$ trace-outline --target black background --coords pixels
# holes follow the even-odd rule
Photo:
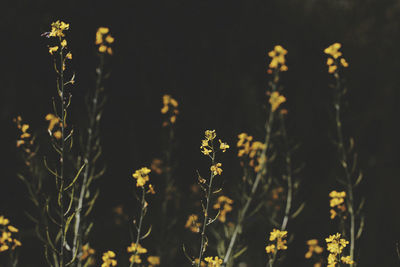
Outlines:
[[[132,186],[131,173],[160,154],[161,140],[161,96],[166,93],[173,95],[180,103],[177,127],[178,150],[175,157],[179,163],[176,178],[181,189],[187,191],[196,178],[195,170],[207,166],[198,148],[205,129],[216,129],[219,136],[233,146],[238,133],[247,132],[261,140],[263,135],[265,94],[269,77],[266,73],[268,52],[278,43],[288,50],[287,61],[289,71],[283,75],[284,92],[288,100],[284,105],[289,111],[289,132],[291,139],[301,145],[295,159],[298,164],[305,163],[306,167],[298,176],[302,183],[299,199],[308,202],[305,211],[288,227],[296,236],[289,249],[285,266],[311,266],[304,259],[305,241],[314,237],[321,239],[336,231],[336,225],[329,220],[328,193],[337,187],[335,172],[338,166],[333,142],[332,92],[328,85],[334,81],[327,71],[323,49],[336,41],[343,44],[343,54],[351,65],[345,72],[349,89],[344,124],[346,135],[355,137],[365,178],[359,194],[366,196],[367,202],[365,208],[366,221],[365,232],[360,242],[360,266],[399,266],[395,245],[399,238],[399,139],[398,115],[400,55],[400,2],[393,0],[355,0],[207,1],[176,0],[162,1],[19,1],[0,2],[1,48],[0,122],[1,128],[0,173],[0,212],[12,220],[16,226],[27,225],[23,211],[28,202],[24,186],[15,176],[20,165],[15,146],[17,133],[11,119],[20,114],[36,132],[46,132],[45,115],[51,111],[51,97],[56,94],[52,61],[47,49],[47,40],[40,35],[49,30],[51,22],[59,19],[70,23],[68,38],[73,55],[72,68],[77,72],[76,85],[73,90],[72,120],[78,120],[84,110],[82,98],[88,89],[93,87],[96,62],[94,36],[98,26],[109,26],[115,38],[114,55],[107,66],[112,72],[107,84],[108,101],[102,123],[103,158],[109,169],[99,184],[102,192],[94,214],[96,224],[92,243],[98,251],[123,249],[127,243],[126,229],[112,224],[112,208],[121,203],[135,210],[136,204],[131,194]],[[40,266],[40,249],[28,233],[22,251],[24,266]],[[226,183],[237,174],[226,165],[224,169]],[[225,155],[227,161],[236,164],[235,151]],[[269,229],[260,227],[258,234],[266,237]],[[194,211],[181,210],[182,218]],[[264,247],[260,246],[260,255],[264,256]],[[190,197],[183,195],[183,201],[188,201]]]

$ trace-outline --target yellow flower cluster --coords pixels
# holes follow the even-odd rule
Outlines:
[[[216,203],[213,206],[214,209],[219,209],[220,211],[218,218],[219,221],[223,223],[225,223],[226,219],[226,215],[227,213],[232,211],[232,208],[233,200],[226,196],[219,196]]]
[[[214,150],[212,141],[216,138],[216,135],[215,130],[206,130],[205,133],[205,139],[202,140],[202,143],[200,147],[201,151],[204,155],[210,155]],[[226,143],[219,140],[220,146],[220,150],[222,150],[222,152],[226,152],[226,151],[230,146]],[[211,145],[210,143],[211,140]]]
[[[102,258],[103,262],[101,266],[101,267],[105,267],[116,266],[117,264],[117,260],[115,259],[116,255],[113,251],[108,251],[104,253],[103,252]]]
[[[147,260],[149,264],[149,266],[147,267],[151,267],[160,265],[161,261],[160,262],[160,257],[156,256],[149,256],[147,259]]]
[[[346,196],[346,191],[338,192],[334,190],[335,191],[330,192],[329,196],[331,197],[330,202],[330,206],[332,209],[330,210],[331,218],[332,219],[333,219],[337,216],[338,212],[334,209],[336,207],[340,213],[346,211],[346,208],[344,203],[344,199]]]
[[[215,256],[213,260],[213,257],[206,257],[205,260],[208,264],[207,267],[220,267],[223,262],[224,261],[217,256]]]
[[[152,171],[146,167],[142,167],[141,169],[135,171],[132,175],[137,181],[136,187],[142,187],[147,183],[145,182],[149,181],[149,177],[148,174]]]
[[[84,260],[91,257],[91,256],[95,254],[95,250],[88,245],[90,244],[86,244],[82,246],[82,253],[80,259],[83,260]]]
[[[339,64],[344,67],[348,67],[349,65],[345,58],[341,57],[342,53],[338,50],[342,47],[340,43],[335,43],[327,47],[324,51],[324,53],[330,56],[327,60],[328,72],[331,73],[335,73],[339,65]]]
[[[274,91],[276,92],[272,92],[269,99],[269,103],[271,104],[271,108],[272,112],[276,111],[281,104],[285,102],[286,102],[286,98],[282,95],[278,94],[280,93],[278,92]]]
[[[101,53],[105,53],[106,52],[110,55],[114,54],[113,53],[112,49],[110,46],[114,41],[115,39],[111,35],[109,32],[110,31],[109,28],[105,27],[99,27],[96,33],[96,39],[95,44],[98,45],[99,45],[98,51]]]
[[[335,267],[337,263],[341,261],[346,264],[354,264],[354,261],[351,260],[349,256],[342,256],[339,261],[339,255],[342,254],[343,250],[349,243],[349,242],[342,238],[340,233],[335,233],[337,234],[331,235],[325,239],[327,243],[327,250],[328,250],[330,254],[328,256],[328,267]]]
[[[13,233],[17,233],[19,230],[15,227],[9,224],[10,222],[8,219],[3,216],[0,216],[0,253],[6,251],[10,249],[13,250],[17,247],[22,245],[20,241],[12,237]]]
[[[56,126],[61,127],[62,127],[62,123],[60,118],[57,116],[53,114],[50,113],[46,115],[45,120],[49,121],[48,131],[50,135],[57,139],[61,139],[62,138],[62,134],[60,130],[58,128],[57,130],[53,132],[53,130]]]
[[[64,31],[69,29],[69,24],[66,23],[62,21],[58,20],[57,21],[52,23],[51,26],[52,27],[51,31],[48,35],[48,37],[63,37],[65,36]]]
[[[316,254],[320,254],[322,253],[324,249],[320,246],[318,244],[318,240],[316,239],[312,239],[307,241],[307,245],[309,246],[308,250],[305,255],[306,260],[307,259],[311,258],[314,253]]]
[[[53,56],[55,52],[59,51],[60,46],[62,50],[67,48],[67,43],[66,39],[61,38],[66,36],[65,35],[64,31],[69,29],[69,24],[66,23],[58,20],[58,21],[52,23],[51,26],[52,27],[51,32],[44,34],[48,37],[58,37],[60,42],[59,45],[49,47],[49,53]],[[65,58],[70,60],[72,59],[72,55],[69,51],[65,56]],[[63,70],[65,70],[65,59],[63,59],[62,66]]]
[[[238,157],[242,157],[247,156],[250,158],[249,165],[254,168],[254,169],[257,173],[259,171],[261,166],[260,164],[262,160],[259,156],[261,151],[265,148],[265,144],[261,142],[257,141],[253,141],[253,137],[249,135],[246,133],[242,133],[238,135],[238,139],[237,146],[239,149],[238,153]]]
[[[273,230],[270,234],[269,241],[276,241],[275,244],[271,244],[267,245],[265,249],[268,254],[271,253],[275,253],[275,251],[281,250],[285,250],[287,249],[286,242],[287,244],[287,240],[283,239],[287,237],[287,231],[281,231],[277,229],[273,229]]]
[[[23,125],[21,116],[17,116],[19,117],[13,119],[17,126],[17,128],[21,130],[21,134],[18,140],[17,141],[16,146],[19,147],[22,145],[27,143],[32,144],[33,142],[33,140],[29,140],[31,136],[31,134],[26,131],[29,129],[29,125],[28,124],[24,124]]]
[[[198,218],[199,219],[197,215],[193,214],[191,216],[190,214],[186,222],[185,227],[186,228],[191,229],[189,230],[195,233],[199,233],[200,231],[201,224],[202,223],[198,222]]]
[[[167,126],[176,122],[177,115],[179,114],[178,106],[178,102],[173,98],[169,94],[168,96],[167,94],[163,96],[163,106],[160,113],[165,114],[169,113],[169,116],[168,121],[164,121],[163,123],[163,127]]]
[[[220,167],[222,167],[222,164],[220,163],[216,163],[216,164],[211,166],[210,169],[214,176],[215,175],[221,175],[223,171]]]
[[[130,262],[137,263],[142,263],[142,258],[141,260],[140,254],[144,254],[147,253],[147,249],[138,244],[132,242],[130,246],[127,247],[127,252],[130,253],[134,253],[129,259]],[[151,267],[156,266],[160,264],[160,258],[157,256],[150,256],[146,259],[149,263],[149,267]]]
[[[272,69],[278,69],[281,71],[286,71],[289,69],[288,68],[285,64],[285,55],[287,54],[287,50],[285,50],[282,46],[278,45],[276,45],[273,50],[268,53],[268,56],[272,58],[272,59],[269,65],[269,72],[272,72]]]

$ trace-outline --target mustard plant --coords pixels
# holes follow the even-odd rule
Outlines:
[[[343,171],[344,178],[338,178],[338,182],[345,187],[345,191],[341,193],[334,191],[330,193],[332,208],[336,207],[340,210],[341,228],[343,236],[349,236],[350,247],[349,266],[354,266],[356,244],[356,240],[361,236],[364,224],[364,218],[361,213],[364,203],[363,197],[359,204],[356,204],[355,194],[354,190],[361,183],[363,176],[357,165],[357,154],[354,150],[354,138],[346,139],[343,132],[342,121],[342,114],[343,98],[347,91],[341,76],[343,68],[346,68],[350,65],[342,55],[340,43],[334,43],[323,51],[328,55],[327,63],[328,67],[328,72],[333,75],[335,80],[334,91],[334,102],[336,134],[336,142],[339,161]],[[335,218],[337,211],[331,208],[331,219]],[[348,218],[350,222],[346,219]]]

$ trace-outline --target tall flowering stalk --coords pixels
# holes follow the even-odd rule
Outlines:
[[[71,94],[65,86],[74,84],[74,76],[70,79],[66,81],[65,76],[65,72],[68,61],[72,59],[72,54],[68,50],[67,40],[65,38],[65,31],[69,29],[69,24],[62,21],[56,21],[51,24],[51,31],[43,35],[47,37],[55,39],[55,45],[49,47],[49,53],[54,56],[54,66],[57,76],[57,91],[59,99],[58,103],[53,99],[54,114],[48,114],[45,119],[49,121],[49,132],[54,150],[59,154],[59,161],[56,168],[52,169],[45,160],[46,169],[55,177],[57,191],[58,221],[52,217],[52,207],[49,197],[46,202],[46,211],[51,221],[57,225],[59,229],[55,237],[52,237],[48,227],[46,227],[46,236],[47,238],[45,254],[48,262],[51,266],[63,267],[68,265],[75,261],[78,253],[67,253],[70,248],[67,238],[69,227],[75,215],[72,206],[75,190],[74,185],[85,165],[82,165],[78,170],[74,178],[68,178],[65,171],[66,159],[66,153],[71,150],[72,144],[73,130],[68,130],[66,121],[67,119],[67,110],[71,103]],[[52,260],[49,256],[50,251],[52,254]]]
[[[259,185],[261,181],[267,174],[267,156],[269,149],[271,138],[272,126],[277,115],[277,110],[282,103],[286,101],[285,97],[279,93],[279,88],[278,88],[281,72],[287,71],[285,56],[288,52],[282,46],[278,45],[273,48],[275,49],[268,53],[268,56],[272,58],[269,64],[268,73],[273,75],[273,79],[270,83],[269,100],[269,109],[267,112],[267,119],[265,125],[266,132],[258,162],[257,169],[257,174],[246,201],[242,208],[240,209],[237,223],[232,235],[223,261],[225,267],[228,263],[233,264],[232,256],[235,244],[238,237],[239,233],[243,226],[243,223]]]
[[[104,105],[106,101],[104,83],[105,78],[107,74],[105,71],[105,63],[107,55],[111,55],[112,51],[111,44],[115,41],[109,32],[109,28],[101,27],[97,29],[95,45],[99,45],[98,51],[99,64],[96,70],[96,80],[94,90],[87,93],[86,99],[86,103],[88,114],[86,132],[81,134],[81,140],[85,140],[82,146],[82,157],[78,162],[78,168],[83,162],[86,166],[82,175],[82,181],[75,184],[78,195],[74,202],[75,208],[75,213],[73,239],[73,252],[78,255],[76,264],[80,267],[84,264],[83,260],[91,260],[87,258],[82,259],[83,252],[82,248],[87,241],[89,233],[92,227],[93,223],[87,220],[87,216],[93,208],[98,195],[98,190],[94,194],[91,185],[94,180],[99,178],[103,175],[105,168],[98,169],[97,161],[102,152],[100,141],[99,129]],[[99,48],[103,46],[107,49]]]
[[[356,208],[354,193],[354,189],[361,181],[363,177],[356,164],[357,154],[353,152],[354,145],[354,141],[351,137],[348,146],[343,133],[341,114],[342,99],[346,92],[341,75],[342,68],[347,68],[349,65],[339,50],[341,47],[341,43],[335,43],[324,50],[324,53],[328,55],[327,64],[329,73],[333,74],[335,81],[335,90],[334,101],[335,117],[337,140],[337,145],[339,160],[344,172],[345,179],[339,179],[339,182],[345,186],[345,196],[346,206],[350,221],[349,228],[350,256],[350,266],[354,266],[355,242],[360,236],[362,232],[364,222],[361,216],[359,226],[356,226],[356,220],[360,217],[360,213],[363,205],[363,200]],[[344,227],[343,234],[346,235],[346,227]],[[331,217],[334,217],[334,215],[331,210]]]
[[[131,267],[142,262],[140,255],[147,252],[147,250],[141,246],[140,241],[144,239],[150,235],[152,227],[150,227],[147,232],[143,235],[143,220],[147,212],[148,204],[146,200],[146,194],[155,194],[155,191],[153,185],[149,183],[149,174],[151,171],[148,167],[143,167],[135,171],[132,176],[136,181],[136,187],[141,189],[141,197],[137,199],[140,203],[139,221],[135,220],[133,221],[136,229],[136,235],[135,242],[131,243],[131,245],[127,248],[127,252],[132,254],[129,259],[130,263],[130,267]]]

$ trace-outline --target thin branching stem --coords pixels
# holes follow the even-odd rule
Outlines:
[[[139,249],[142,224],[145,213],[146,205],[145,195],[146,193],[145,189],[142,185],[142,191],[141,206],[141,210],[140,214],[139,223],[137,227],[137,235],[135,244],[135,248],[133,256],[133,259],[130,264],[130,267],[133,267],[135,263],[135,259],[138,254],[138,249]]]
[[[351,260],[354,260],[355,240],[355,216],[354,207],[353,188],[353,184],[351,174],[349,168],[349,163],[347,157],[344,141],[340,111],[341,104],[342,88],[339,76],[337,74],[335,75],[336,81],[336,92],[334,105],[335,111],[335,115],[337,135],[338,149],[341,164],[345,172],[346,179],[347,183],[346,189],[348,197],[347,198],[347,204],[350,217],[350,256]],[[349,267],[353,267],[352,263]]]
[[[287,193],[287,198],[285,208],[284,215],[281,226],[281,231],[285,231],[287,229],[288,221],[289,221],[292,202],[293,194],[292,172],[291,161],[291,154],[289,148],[287,133],[285,123],[284,115],[280,113],[281,131],[286,154],[285,156],[286,174],[287,184],[288,188]],[[269,261],[267,263],[267,267],[272,267],[274,264],[276,259],[277,253],[277,249],[273,254]]]
[[[211,200],[212,186],[213,180],[215,176],[213,171],[211,171],[210,178],[208,186],[206,202],[205,210],[203,211],[204,213],[204,218],[201,235],[201,243],[199,255],[198,267],[202,266],[201,265],[201,261],[204,253],[205,247],[205,233],[209,218],[208,209],[209,211],[209,205]],[[212,150],[213,152],[211,157],[211,161],[212,167],[215,163],[215,153],[213,143],[212,146]]]
[[[261,162],[261,168],[257,174],[253,185],[251,189],[250,194],[245,204],[239,213],[238,223],[236,225],[233,233],[226,253],[223,262],[223,266],[226,266],[230,259],[237,238],[246,214],[256,192],[259,184],[262,179],[267,173],[267,169],[266,162]],[[274,119],[274,113],[271,108],[265,125],[266,133],[264,143],[264,147],[260,156],[262,159],[266,159],[271,137],[272,126]],[[272,83],[272,91],[277,91],[277,83],[279,80],[279,74],[275,73],[274,83]]]
[[[84,196],[86,195],[87,189],[87,183],[89,179],[90,175],[90,170],[92,169],[91,160],[92,144],[93,134],[95,130],[96,116],[97,106],[99,99],[99,92],[102,80],[103,73],[104,59],[103,54],[100,57],[100,64],[98,69],[98,73],[96,81],[96,86],[94,94],[92,101],[91,109],[89,112],[89,120],[88,133],[86,143],[86,148],[84,152],[84,159],[85,169],[83,175],[83,181],[81,186],[80,191],[78,202],[75,212],[74,238],[73,245],[73,255],[80,254],[83,241],[81,225],[81,216]],[[81,262],[78,260],[78,267],[81,267]]]

